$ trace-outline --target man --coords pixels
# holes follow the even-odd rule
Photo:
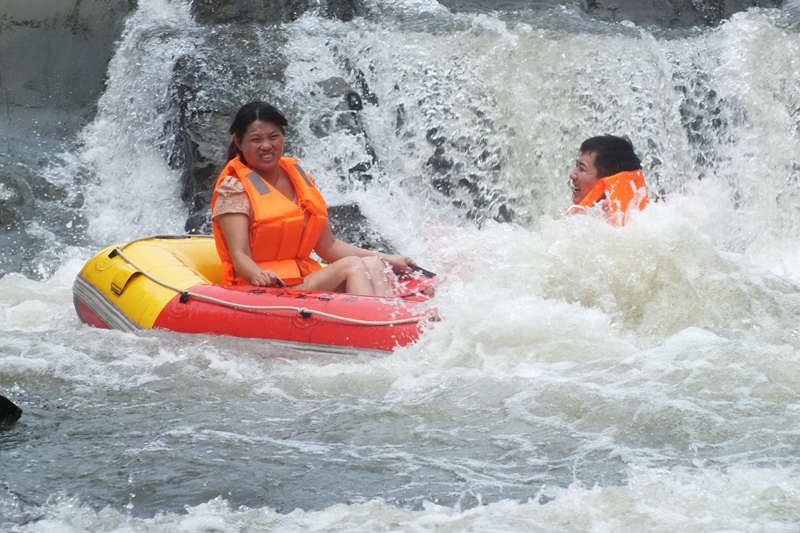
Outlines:
[[[588,138],[580,145],[580,155],[570,176],[573,205],[568,210],[569,214],[583,212],[597,204],[601,207],[609,223],[620,226],[625,224],[633,211],[643,209],[648,202],[647,188],[641,168],[641,162],[634,152],[632,143],[627,139],[610,135]]]

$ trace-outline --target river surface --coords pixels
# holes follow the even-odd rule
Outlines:
[[[94,329],[81,324],[73,310],[71,284],[84,262],[105,245],[146,235],[183,232],[188,210],[181,199],[180,172],[166,163],[161,137],[171,117],[163,104],[176,58],[195,50],[218,62],[183,1],[139,0],[116,47],[96,116],[74,137],[43,148],[35,175],[64,193],[27,219],[3,254],[42,250],[0,278],[0,391],[25,410],[18,424],[0,432],[0,530],[17,533],[84,532],[405,531],[568,532],[795,532],[800,526],[800,27],[777,8],[747,10],[712,28],[672,31],[594,20],[570,6],[453,13],[432,0],[368,1],[371,15],[344,22],[307,14],[284,26],[286,67],[278,98],[291,103],[292,145],[331,203],[354,203],[392,245],[441,275],[436,304],[443,319],[416,344],[384,356],[292,353],[259,341],[158,332],[129,333]],[[567,179],[582,139],[605,132],[631,136],[656,201],[620,230],[588,216],[563,217],[570,195]],[[359,135],[313,135],[321,97],[314,84],[341,74],[343,50],[377,99],[364,102]],[[342,181],[337,170],[361,159],[366,137],[379,164],[367,184]],[[449,196],[430,184],[437,169],[465,177]],[[437,146],[444,147],[449,166],[430,164]],[[514,212],[510,222],[498,221],[498,201]]]

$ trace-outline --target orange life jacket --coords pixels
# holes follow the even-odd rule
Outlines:
[[[259,174],[243,164],[238,155],[227,163],[216,182],[212,202],[212,212],[217,200],[217,189],[226,176],[234,176],[240,180],[249,198],[253,215],[250,222],[249,235],[251,257],[262,270],[271,270],[289,286],[301,283],[304,277],[322,267],[309,256],[317,243],[327,223],[327,210],[325,202],[310,176],[303,171],[295,158],[281,157],[279,165],[287,174],[297,194],[297,203],[291,201],[263,179]],[[248,284],[245,280],[236,277],[232,261],[221,230],[217,223],[212,221],[216,247],[222,263],[223,277],[226,284]]]
[[[603,200],[608,199],[607,221],[615,225],[621,226],[626,223],[633,209],[642,210],[648,202],[648,195],[643,173],[641,169],[630,171],[624,171],[598,180],[593,189],[575,206],[570,209],[569,213],[582,212],[586,207],[590,207]]]

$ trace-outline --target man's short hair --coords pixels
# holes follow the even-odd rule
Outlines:
[[[633,145],[629,139],[611,135],[605,135],[588,138],[580,145],[580,153],[591,152],[596,153],[595,166],[598,171],[598,177],[603,178],[620,172],[641,169],[641,161],[634,151]]]

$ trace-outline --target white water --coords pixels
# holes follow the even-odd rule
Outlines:
[[[800,100],[800,35],[777,11],[749,11],[714,29],[670,39],[627,24],[604,26],[562,8],[518,23],[493,16],[451,15],[432,2],[409,2],[403,9],[375,4],[378,20],[343,23],[307,16],[288,26],[292,44],[284,90],[310,117],[328,105],[308,95],[312,82],[341,74],[328,42],[336,42],[366,74],[380,105],[366,107],[361,117],[383,167],[372,187],[342,187],[335,174],[360,157],[361,139],[341,134],[314,140],[303,117],[295,117],[304,166],[314,174],[330,203],[357,200],[372,224],[396,245],[442,276],[436,303],[443,318],[418,344],[385,357],[297,356],[253,341],[157,333],[133,334],[94,330],[80,324],[71,306],[71,282],[92,249],[71,249],[53,276],[44,282],[9,274],[0,279],[0,388],[26,410],[17,426],[0,434],[0,528],[23,532],[268,531],[796,531],[800,522],[800,253],[798,199]],[[185,213],[173,175],[156,146],[166,111],[157,105],[169,78],[170,59],[191,48],[198,38],[184,4],[143,0],[115,57],[98,118],[82,133],[87,147],[72,164],[95,168],[95,180],[84,188],[90,237],[98,246],[144,234],[180,231]],[[604,132],[629,134],[643,159],[651,189],[665,195],[621,230],[587,217],[561,217],[570,194],[565,180],[582,138]],[[424,137],[431,126],[466,150],[447,153],[469,169],[485,148],[503,163],[493,185],[513,196],[518,223],[472,225],[428,186],[425,163],[433,150]],[[681,109],[694,114],[704,144],[692,143],[681,121]],[[395,129],[397,106],[405,107],[405,125]],[[150,29],[167,27],[167,37],[148,37]]]

